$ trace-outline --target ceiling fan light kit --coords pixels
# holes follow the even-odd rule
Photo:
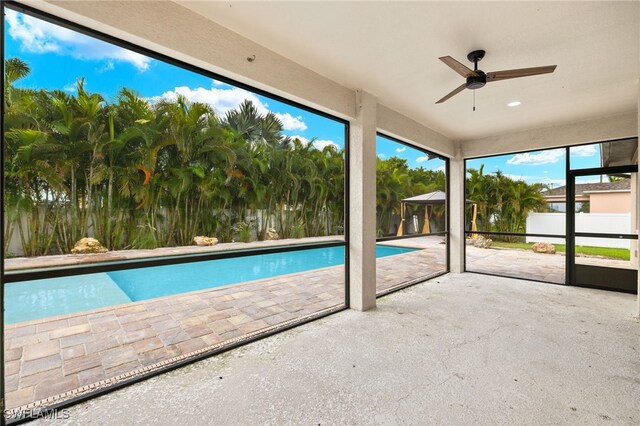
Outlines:
[[[478,69],[478,62],[483,59],[486,53],[484,50],[474,50],[467,55],[467,59],[474,64],[474,69],[472,70],[450,56],[439,57],[439,59],[456,72],[466,79],[465,83],[455,89],[436,102],[436,104],[442,103],[454,96],[465,89],[475,90],[483,87],[489,82],[498,81],[515,78],[551,73],[555,71],[557,65],[499,71],[486,73]]]

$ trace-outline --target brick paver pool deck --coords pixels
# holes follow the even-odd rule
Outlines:
[[[344,306],[344,266],[337,266],[211,289],[120,305],[84,312],[9,325],[5,327],[6,408],[31,408],[48,405],[122,381],[207,352],[215,351],[245,338],[266,333],[283,326],[339,309]],[[445,270],[446,254],[444,245],[435,245],[426,238],[428,244],[412,241],[403,245],[427,249],[377,259],[377,285],[380,292],[406,282],[426,277]]]
[[[479,272],[532,280],[536,280],[558,284],[564,284],[566,280],[565,274],[566,260],[564,253],[549,254],[535,253],[529,250],[496,248],[485,249],[466,246],[466,270],[470,272]],[[612,267],[626,269],[633,267],[630,261],[592,256],[581,256],[576,258],[576,263],[588,265]]]

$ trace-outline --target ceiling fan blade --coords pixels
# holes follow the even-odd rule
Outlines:
[[[558,65],[550,65],[552,66],[547,66],[528,68],[517,69],[492,72],[487,73],[487,82],[493,81],[497,81],[515,78],[531,76],[549,73],[553,73]]]
[[[465,89],[466,85],[467,84],[463,84],[461,85],[448,94],[441,99],[436,102],[436,104],[442,103],[454,96],[460,92]]]
[[[453,58],[449,56],[439,57],[439,59],[455,71],[462,76],[466,78],[470,76],[478,76],[478,74]]]

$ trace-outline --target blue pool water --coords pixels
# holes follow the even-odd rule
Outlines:
[[[111,272],[11,283],[5,285],[5,324],[15,323],[35,319],[70,313],[210,288],[276,276],[344,264],[344,247],[331,247],[280,253],[268,254],[181,264],[143,268]],[[414,251],[415,249],[378,245],[376,249],[376,257],[384,257]]]

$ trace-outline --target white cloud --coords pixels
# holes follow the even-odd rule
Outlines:
[[[315,140],[313,144],[314,147],[319,150],[323,150],[325,147],[330,146],[334,146],[338,151],[339,147],[334,141],[328,140]]]
[[[394,150],[398,153],[404,152],[406,149],[406,147],[401,147],[403,148],[396,148],[396,150]]]
[[[260,114],[265,114],[269,112],[265,105],[259,99],[256,95],[246,90],[238,88],[227,89],[215,88],[208,89],[201,87],[194,89],[184,86],[180,86],[171,91],[168,91],[159,96],[149,98],[149,102],[156,102],[163,100],[174,101],[180,94],[190,101],[208,104],[212,107],[218,115],[223,116],[227,112],[237,108],[243,101],[248,100],[252,102]]]
[[[597,150],[596,146],[592,145],[586,145],[582,146],[578,146],[572,147],[570,149],[570,153],[572,156],[585,157],[596,155],[597,151]]]
[[[296,130],[303,131],[307,129],[307,127],[303,120],[301,116],[294,117],[289,113],[275,113],[276,117],[281,121],[283,125],[283,129],[287,131],[291,131]]]
[[[377,157],[381,159],[385,159],[387,156],[386,154],[382,153],[378,154],[377,153]]]
[[[257,95],[244,89],[227,86],[228,88],[213,87],[209,89],[201,87],[193,89],[186,86],[180,86],[171,91],[164,92],[162,95],[149,98],[150,103],[157,102],[161,100],[174,101],[180,94],[193,102],[205,103],[211,106],[219,116],[223,116],[229,111],[238,108],[240,104],[246,100],[251,101],[260,114],[267,114],[269,111],[266,103],[261,102]],[[278,119],[282,122],[283,130],[288,131],[298,130],[303,131],[307,129],[307,125],[303,122],[301,116],[294,117],[289,113],[274,113]]]
[[[8,32],[11,38],[20,42],[22,50],[35,53],[54,53],[71,56],[77,59],[90,60],[109,60],[130,63],[140,71],[148,70],[151,58],[79,33],[6,8],[6,18],[8,25]]]
[[[554,163],[558,162],[564,155],[565,151],[564,149],[553,149],[534,154],[529,153],[525,153],[517,154],[510,158],[507,162],[507,164],[518,165],[540,165]]]
[[[429,156],[427,155],[423,155],[425,156],[421,156],[417,158],[416,157],[416,162],[420,163],[425,162],[429,160]]]
[[[218,80],[214,79],[212,79],[212,84],[217,87],[233,87],[228,84]]]
[[[77,92],[77,87],[76,83],[69,83],[63,87],[63,91],[73,93]]]
[[[338,144],[331,140],[310,140],[303,136],[297,135],[292,136],[288,136],[292,139],[298,139],[302,144],[307,145],[312,142],[313,147],[318,150],[323,150],[327,146],[333,146],[337,150],[341,149]]]

